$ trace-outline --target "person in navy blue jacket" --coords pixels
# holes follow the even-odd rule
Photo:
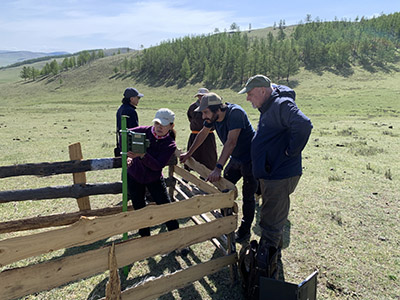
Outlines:
[[[140,98],[144,96],[144,95],[140,93],[136,88],[128,87],[130,88],[126,88],[123,95],[122,104],[118,109],[116,115],[116,147],[114,150],[114,156],[116,157],[121,156],[121,137],[120,133],[121,127],[121,116],[124,115],[130,116],[127,119],[127,128],[131,128],[139,126],[139,122],[138,115],[136,111],[136,108],[139,102]]]
[[[290,202],[290,194],[294,192],[302,173],[302,164],[301,153],[307,143],[313,127],[311,121],[297,106],[295,102],[295,91],[286,86],[280,85],[272,85],[270,79],[263,75],[255,75],[249,79],[239,94],[247,93],[247,101],[251,102],[252,106],[260,111],[259,124],[251,145],[251,155],[254,177],[259,180],[263,202],[260,217],[260,225],[262,232],[258,254],[258,264],[271,268],[276,265],[276,260],[281,249],[283,229],[288,217]]]

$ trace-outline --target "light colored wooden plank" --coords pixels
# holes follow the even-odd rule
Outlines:
[[[11,221],[3,222],[0,223],[0,234],[20,231],[37,229],[51,227],[63,226],[72,224],[76,222],[83,216],[100,216],[113,215],[122,212],[122,206],[118,206],[116,207],[111,207],[93,210],[75,212],[73,213],[68,213],[45,216],[31,218]],[[133,211],[132,205],[128,206],[128,210]]]
[[[77,143],[69,145],[69,155],[71,160],[82,160],[83,158],[80,142]],[[90,210],[91,209],[90,205],[90,201],[88,196],[84,196],[86,197],[78,198],[77,200],[78,206],[80,211],[86,210]],[[86,185],[86,176],[85,172],[82,172],[78,173],[73,173],[73,178],[74,184],[81,184]]]
[[[177,174],[183,178],[193,183],[201,190],[209,194],[213,194],[220,193],[218,189],[197,177],[183,168],[179,166],[174,166],[174,170],[176,174]]]
[[[220,242],[217,238],[212,238],[211,241],[217,248],[221,250],[224,255],[228,254],[227,253],[227,250],[222,246]],[[183,197],[186,199],[189,199],[189,196],[184,193],[179,187],[177,184],[176,188],[177,192]],[[198,217],[192,216],[191,218],[194,223],[198,225],[203,223],[197,218]],[[211,222],[211,220],[205,215],[207,214],[200,214],[200,216],[203,220],[207,222]],[[221,235],[220,238],[224,239],[224,235]],[[177,198],[176,201],[179,201]]]
[[[82,218],[77,222],[65,228],[53,230],[31,235],[12,238],[6,240],[0,241],[0,267],[25,258],[42,254],[60,249],[89,244],[108,237],[126,232],[160,224],[173,219],[178,219],[200,214],[215,209],[223,207],[232,207],[234,202],[234,191],[227,193],[223,193],[211,195],[197,195],[190,199],[184,201],[161,205],[152,206],[148,206],[138,211],[125,212],[111,216]]]
[[[207,178],[208,176],[211,172],[208,168],[191,157],[184,164],[194,170],[202,176],[203,178]],[[237,190],[235,185],[226,179],[222,177],[217,181],[211,184],[215,185],[220,191],[233,190],[235,190],[237,196]],[[182,152],[178,149],[176,149],[175,154],[178,158]]]
[[[7,299],[13,299],[44,290],[48,290],[75,280],[82,279],[107,270],[108,266],[107,260],[110,246],[98,249],[79,254],[62,258],[39,264],[26,267],[7,270],[0,273],[0,286],[1,296]],[[115,245],[115,251],[119,268],[137,261],[160,254],[170,253],[173,250],[208,240],[235,230],[237,223],[237,216],[230,216],[199,225],[181,228],[174,231],[161,233],[155,236],[134,239]]]
[[[173,290],[185,287],[187,285],[193,282],[201,279],[205,276],[212,274],[220,270],[225,266],[236,263],[236,254],[231,254],[233,255],[226,256],[211,260],[205,263],[198,264],[189,268],[177,271],[171,274],[165,275],[155,279],[147,281],[135,287],[122,292],[122,299],[125,300],[145,300],[156,299],[160,296]]]

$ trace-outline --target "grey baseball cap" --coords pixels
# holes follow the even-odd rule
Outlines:
[[[201,100],[200,106],[193,111],[197,112],[201,112],[210,106],[222,104],[222,98],[218,95],[216,93],[210,92],[211,93],[204,94]]]
[[[259,74],[249,78],[244,88],[237,93],[239,94],[243,94],[248,92],[254,88],[255,87],[271,87],[271,80],[267,77],[263,75],[259,75]]]
[[[164,126],[174,123],[175,117],[175,116],[174,112],[166,108],[162,108],[157,111],[154,120],[153,118],[153,123],[156,122],[157,122]]]

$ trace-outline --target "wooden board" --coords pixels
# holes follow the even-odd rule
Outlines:
[[[174,172],[178,175],[187,180],[193,183],[201,190],[209,194],[213,194],[220,193],[218,189],[204,181],[194,175],[183,168],[179,166],[174,166]]]
[[[188,167],[194,170],[198,173],[204,178],[207,178],[211,171],[210,169],[198,162],[194,159],[191,156],[185,163]],[[224,192],[230,190],[235,190],[237,195],[237,190],[235,185],[226,179],[222,177],[217,181],[212,183],[214,185],[221,191]],[[178,148],[175,152],[175,156],[179,157],[182,152]]]
[[[133,288],[123,291],[121,295],[123,300],[144,300],[157,299],[158,297],[175,289],[182,288],[193,282],[201,279],[205,276],[212,274],[220,270],[225,266],[236,263],[236,254],[231,254],[233,255],[226,256],[211,260],[205,263],[201,263],[183,270],[177,271],[171,274],[165,275],[153,280],[149,280]]]
[[[69,155],[71,160],[82,160],[83,158],[81,147],[80,143],[76,143],[69,145]],[[91,208],[90,203],[89,196],[83,196],[85,197],[81,197],[77,198],[77,203],[80,211],[86,210],[90,210]],[[84,172],[79,172],[77,173],[73,173],[73,180],[74,184],[78,184],[82,186],[85,186],[87,181],[86,180],[86,173]]]
[[[40,176],[48,176],[60,174],[66,174],[71,173],[91,171],[104,170],[115,168],[121,168],[121,157],[116,158],[107,158],[84,160],[76,160],[56,162],[48,163],[49,162],[37,163],[23,164],[7,166],[0,166],[0,178],[19,176],[33,175]]]
[[[110,246],[58,259],[35,265],[7,270],[0,273],[0,285],[1,297],[8,299],[13,299],[44,290],[48,290],[72,281],[79,280],[107,270],[108,266],[108,258]],[[177,249],[211,239],[235,230],[237,225],[237,216],[229,216],[211,222],[189,227],[181,228],[170,232],[166,232],[153,236],[142,238],[132,239],[122,243],[115,245],[115,250],[118,268],[159,254],[165,254]]]
[[[89,217],[90,216],[104,216],[116,214],[122,212],[122,206],[117,206],[115,207],[111,207],[93,210],[82,211],[71,213],[66,213],[46,216],[36,217],[18,220],[3,222],[0,223],[0,234],[14,232],[44,228],[51,227],[63,226],[72,224],[76,222],[83,216]],[[128,210],[133,210],[132,206],[128,206]]]
[[[85,184],[86,185],[76,184],[68,186],[56,186],[34,189],[19,190],[1,191],[0,194],[0,203],[3,203],[16,201],[37,200],[41,200],[63,198],[81,198],[86,197],[91,195],[112,194],[118,194],[122,192],[122,182],[116,182],[112,183],[107,183]]]
[[[197,195],[190,199],[184,201],[161,205],[149,206],[137,211],[125,212],[111,216],[82,218],[77,222],[65,228],[53,230],[31,235],[12,238],[6,240],[0,241],[0,267],[22,259],[61,249],[93,243],[93,242],[126,232],[160,224],[172,219],[178,219],[201,214],[216,209],[226,207],[232,207],[234,204],[234,192],[211,195]]]

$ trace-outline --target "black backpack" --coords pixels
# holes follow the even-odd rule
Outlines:
[[[239,270],[242,280],[242,286],[246,300],[258,300],[260,291],[260,277],[264,277],[268,278],[277,279],[278,275],[277,259],[278,255],[278,251],[273,251],[271,254],[268,250],[261,248],[256,240],[252,240],[249,245],[241,249],[239,256]]]
[[[242,282],[242,287],[245,295],[245,299],[254,300],[258,299],[259,290],[258,281],[258,275],[256,257],[258,246],[258,241],[252,240],[249,245],[241,249],[239,256],[239,271],[241,276]]]

